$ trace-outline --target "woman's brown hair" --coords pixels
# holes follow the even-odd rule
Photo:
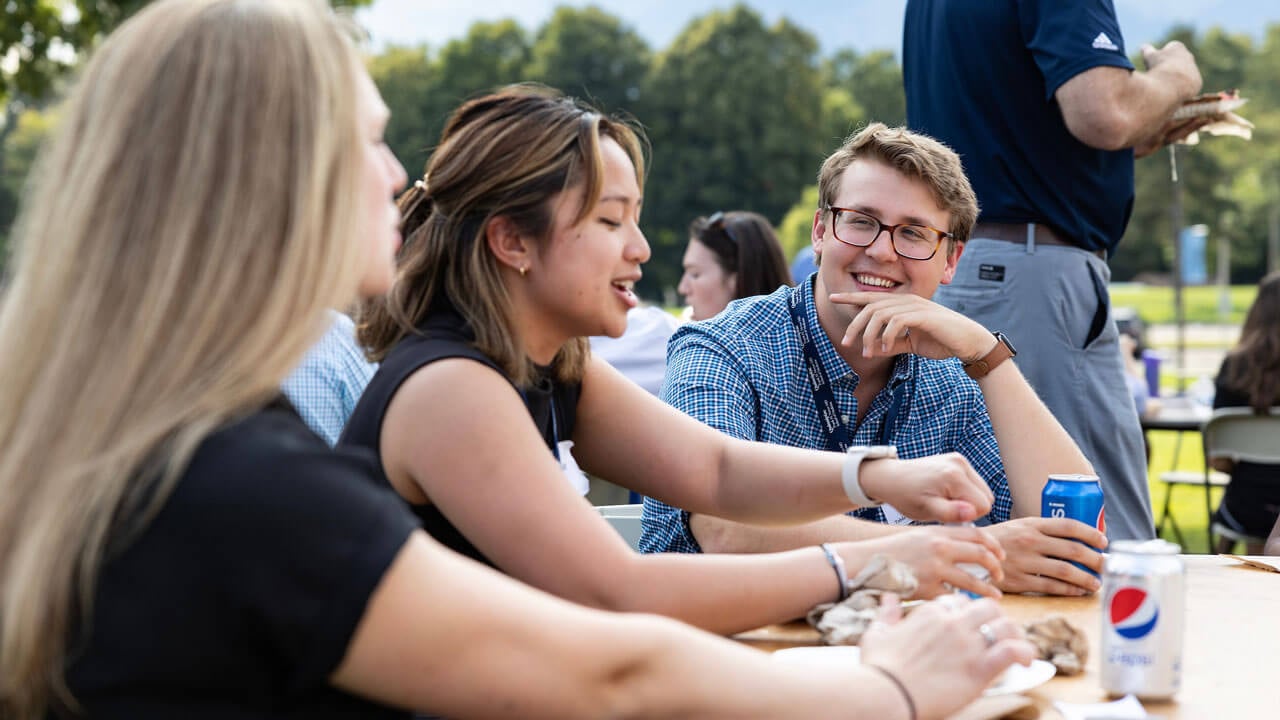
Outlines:
[[[1248,396],[1250,405],[1256,412],[1265,413],[1274,405],[1280,404],[1280,272],[1272,272],[1260,281],[1257,295],[1247,314],[1238,343],[1228,354],[1230,362],[1221,384]]]
[[[734,299],[769,294],[782,285],[793,286],[791,275],[779,241],[772,226],[765,217],[753,212],[734,211],[716,213],[709,217],[698,217],[690,224],[690,238],[710,249],[716,262],[726,274],[733,274],[736,280]]]
[[[645,176],[642,137],[625,122],[606,117],[577,101],[542,86],[518,85],[468,101],[449,118],[423,175],[399,199],[404,240],[396,283],[387,297],[368,302],[361,311],[359,337],[373,360],[381,360],[402,338],[414,332],[438,304],[451,303],[474,331],[476,348],[494,360],[518,386],[531,383],[536,369],[526,356],[497,261],[485,241],[488,223],[502,215],[522,233],[546,243],[552,228],[552,199],[571,188],[583,188],[584,201],[574,222],[582,221],[598,198],[603,182],[602,138],[614,139],[633,161],[640,184]],[[588,351],[586,339],[576,337],[561,348],[552,364],[559,379],[572,381],[582,376]]]

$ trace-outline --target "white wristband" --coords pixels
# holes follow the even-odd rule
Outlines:
[[[859,469],[864,459],[891,458],[897,458],[896,449],[892,446],[855,446],[849,448],[846,454],[846,458],[842,471],[842,484],[847,497],[856,505],[860,507],[878,507],[884,502],[871,499],[865,492],[861,485]]]

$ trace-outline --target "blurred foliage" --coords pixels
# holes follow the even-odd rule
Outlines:
[[[19,200],[30,175],[39,146],[54,124],[55,111],[43,112],[29,108],[11,120],[4,147],[4,166],[0,176],[0,266],[2,266],[7,243],[8,229],[15,219]]]
[[[48,94],[59,77],[74,65],[86,50],[123,20],[147,4],[148,0],[3,0],[3,20],[0,24],[0,58],[12,59],[0,71],[0,104],[7,103],[10,97],[20,95],[38,101]],[[367,6],[372,0],[333,0],[332,4],[339,6]]]
[[[0,19],[0,116],[0,268],[3,263],[9,232],[17,211],[18,201],[37,148],[50,126],[39,111],[52,102],[64,77],[96,43],[122,21],[147,4],[148,0],[0,0],[3,15]],[[329,0],[333,6],[350,8],[368,5],[373,0]]]
[[[804,188],[800,201],[789,210],[777,228],[777,234],[784,251],[784,256],[791,260],[801,248],[813,246],[811,240],[814,215],[819,203],[818,186],[814,184]]]
[[[7,0],[4,5],[4,22],[0,24],[0,58],[13,58],[17,64],[0,70],[0,103],[7,103],[11,97],[18,95],[38,101],[49,92],[58,78],[74,65],[79,56],[99,38],[126,17],[145,4],[147,0],[76,0],[72,2],[59,2],[55,0]]]
[[[597,7],[559,7],[548,21],[531,32],[512,20],[473,23],[466,35],[436,47],[388,47],[368,59],[368,67],[392,112],[386,140],[413,177],[420,173],[449,113],[466,98],[514,82],[541,82],[587,100],[602,110],[635,117],[653,145],[642,224],[654,252],[639,290],[649,299],[672,295],[691,217],[721,209],[754,210],[776,223],[788,258],[807,243],[817,196],[813,184],[822,159],[848,135],[872,119],[896,125],[906,121],[901,69],[891,50],[864,52],[838,48],[822,57],[815,36],[782,19],[769,27],[750,7],[739,5],[693,18],[667,48],[650,48],[627,23]],[[1231,282],[1253,284],[1280,255],[1280,69],[1280,26],[1277,22],[1260,37],[1174,26],[1165,39],[1181,39],[1199,59],[1206,92],[1237,87],[1250,101],[1240,113],[1257,125],[1252,142],[1206,136],[1199,145],[1177,148],[1186,223],[1208,225],[1207,265],[1213,278],[1219,237],[1229,241]],[[0,130],[0,243],[6,233],[33,151],[47,125],[40,110],[63,70],[46,57],[54,38],[80,51],[144,1],[74,0],[82,20],[68,24],[53,11],[54,0],[7,0],[21,15],[5,15],[0,41],[29,55],[19,75],[4,75],[7,120]],[[1173,262],[1169,152],[1164,150],[1137,162],[1135,206],[1126,236],[1112,261],[1113,279],[1167,281]],[[338,4],[367,4],[369,0],[350,0]]]
[[[836,51],[824,64],[824,82],[827,87],[837,88],[847,91],[864,110],[866,118],[894,126],[906,125],[906,106],[902,70],[891,50],[877,50],[862,54],[850,49]]]
[[[757,13],[741,5],[726,11],[713,12],[696,19],[655,60],[644,89],[640,118],[648,125],[653,145],[653,163],[647,187],[644,224],[653,252],[642,289],[647,292],[677,283],[687,224],[695,216],[728,209],[757,211],[775,224],[798,199],[831,145],[823,136],[823,118],[811,109],[822,108],[823,92],[815,38],[785,20],[767,28]]]
[[[651,63],[651,50],[641,37],[617,18],[595,7],[580,9],[560,7],[537,33],[532,47],[527,76],[571,95],[582,98],[601,111],[612,113],[634,112],[641,101],[642,85]]]

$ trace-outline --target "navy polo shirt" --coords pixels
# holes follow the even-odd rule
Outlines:
[[[1130,216],[1134,194],[1133,150],[1103,151],[1082,144],[1067,129],[1053,93],[1073,76],[1098,65],[1134,69],[1127,57],[1111,0],[908,0],[904,29],[903,62],[909,127],[944,142],[958,152],[980,202],[982,222],[1044,223],[1085,249],[1114,252]]]

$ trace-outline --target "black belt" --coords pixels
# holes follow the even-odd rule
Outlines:
[[[1104,250],[1087,250],[1074,243],[1061,239],[1049,226],[1038,223],[1010,223],[978,222],[970,234],[971,238],[984,238],[1019,244],[1026,244],[1028,240],[1028,227],[1033,228],[1034,244],[1071,247],[1094,255],[1105,261],[1107,256]]]

